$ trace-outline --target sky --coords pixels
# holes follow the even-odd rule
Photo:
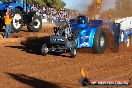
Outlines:
[[[93,0],[63,0],[66,4],[65,8],[75,9],[81,12],[83,12],[87,10],[89,4],[90,5],[91,4]],[[110,8],[114,8],[115,4],[115,1],[117,0],[107,0],[107,1],[105,5],[103,3],[103,8],[104,6],[103,10],[106,10]],[[105,0],[105,1],[106,1],[106,0]]]

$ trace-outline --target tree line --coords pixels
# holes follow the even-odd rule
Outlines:
[[[62,8],[67,4],[61,0],[29,0],[30,5],[31,4],[35,4],[34,3],[41,5],[40,6],[50,7],[58,9]]]
[[[114,18],[121,18],[128,17],[132,16],[132,10],[131,12],[132,8],[132,0],[116,0],[116,3],[115,8],[111,8],[106,11],[102,12],[102,16],[107,16],[105,15],[109,14]]]
[[[101,17],[104,17],[102,18],[107,19],[108,18],[108,14],[110,14],[112,18],[118,18],[116,19],[121,18],[128,17],[132,16],[132,10],[131,12],[132,8],[132,0],[116,0],[115,4],[115,8],[111,8],[105,11],[101,11],[100,13]],[[95,2],[95,3],[92,3],[88,8],[87,16],[88,15],[90,17],[94,16],[97,12],[97,10],[96,5],[96,0],[94,0]]]

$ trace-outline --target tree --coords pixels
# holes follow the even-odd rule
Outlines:
[[[116,8],[115,9],[118,16],[123,17],[132,16],[132,10],[131,12],[132,8],[132,0],[117,0],[116,3]]]
[[[28,1],[32,4],[37,3],[40,5],[46,6],[46,2],[45,2],[42,0],[30,0]]]
[[[37,2],[39,5],[42,5],[55,8],[58,9],[62,8],[67,4],[65,3],[61,0],[30,0],[31,3]]]
[[[131,12],[132,8],[132,0],[116,0],[115,8],[113,9],[111,9],[111,8],[106,11],[102,12],[102,17],[104,17],[108,15],[106,14],[111,14],[113,18],[120,18],[132,16],[132,10]]]
[[[61,0],[45,0],[45,1],[47,5],[47,6],[59,9],[64,7],[66,4]]]

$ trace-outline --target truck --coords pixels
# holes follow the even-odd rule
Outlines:
[[[5,26],[4,20],[4,16],[7,8],[9,8],[11,11],[12,24],[12,28],[13,32],[20,32],[22,28],[22,27],[26,25],[28,30],[28,31],[32,31],[37,32],[41,29],[42,25],[42,23],[41,14],[39,12],[31,11],[31,5],[29,5],[29,1],[27,0],[0,0],[0,27],[2,30],[3,26]]]
[[[50,42],[48,44],[44,44],[41,49],[41,51],[43,55],[47,55],[47,53],[52,51],[53,52],[58,52],[62,53],[66,52],[70,52],[70,55],[73,57],[77,56],[76,55],[77,49],[87,48],[91,48],[94,53],[99,54],[103,53],[106,47],[106,43],[107,41],[106,37],[107,35],[107,31],[111,31],[112,34],[113,32],[113,36],[111,36],[114,40],[114,45],[113,47],[117,49],[119,48],[120,40],[120,25],[119,23],[109,22],[104,22],[101,20],[90,20],[88,17],[84,16],[79,16],[74,19],[70,19],[69,22],[70,28],[66,25],[60,28],[60,27],[55,30],[55,35],[51,35],[50,38]],[[67,35],[70,35],[68,38]],[[69,31],[71,32],[66,32]]]

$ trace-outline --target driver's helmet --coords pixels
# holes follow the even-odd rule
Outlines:
[[[84,24],[88,23],[88,19],[89,20],[86,16],[78,16],[78,18],[77,16],[75,20],[77,24]]]

